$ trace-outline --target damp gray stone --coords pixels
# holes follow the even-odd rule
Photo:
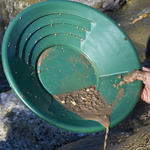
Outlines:
[[[62,130],[55,127],[45,122],[36,116],[29,110],[25,106],[17,97],[11,89],[10,91],[6,92],[0,94],[0,150],[11,149],[42,149],[46,150],[47,149],[53,150],[67,143],[70,143],[77,140],[84,138],[88,134],[80,134]]]

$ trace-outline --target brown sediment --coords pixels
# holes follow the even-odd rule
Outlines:
[[[117,96],[117,100],[121,100],[124,95],[124,90],[125,89],[121,88],[118,93]]]
[[[82,61],[82,64],[86,66],[88,70],[89,66],[87,66],[91,63],[88,61],[87,60],[81,53],[80,56],[80,57]]]
[[[121,73],[119,76],[118,74],[118,79],[121,79],[122,77]]]
[[[118,83],[117,85],[117,89],[118,89],[120,85],[121,87],[124,83],[125,85],[125,81],[120,81],[119,85]]]
[[[113,103],[111,108],[113,109],[119,102],[123,97],[124,95],[124,88],[121,88],[118,93],[116,99],[114,103]]]
[[[114,88],[118,86],[115,84],[113,84]]]
[[[70,92],[57,95],[53,95],[56,100],[63,106],[68,110],[73,112],[82,118],[86,120],[92,120],[97,121],[107,129],[105,138],[104,149],[106,148],[106,142],[108,131],[110,124],[110,119],[109,117],[113,111],[112,108],[112,107],[106,105],[106,104],[101,97],[99,92],[96,88],[96,86],[92,86],[90,87],[81,89]],[[121,93],[118,93],[118,98],[121,98]]]
[[[118,90],[119,86],[123,86],[121,85],[125,84],[125,81],[120,81],[120,83],[118,84],[116,84],[117,82],[117,78],[115,81],[115,85],[114,83],[113,85],[115,89],[116,87]],[[122,74],[120,74],[119,76],[118,74],[118,79],[121,79],[122,78]]]
[[[75,58],[73,57],[72,56],[69,60],[74,64],[75,62]]]
[[[120,81],[119,85],[121,86],[126,83],[124,82],[126,81]]]
[[[50,49],[45,50],[41,55],[38,60],[38,66],[41,66],[42,64],[43,59],[45,59],[49,56],[49,52],[53,49],[50,48]]]
[[[41,73],[41,70],[38,70],[37,73]]]
[[[134,81],[138,79],[139,78],[144,81],[145,79],[145,75],[144,77],[145,72],[137,70],[134,70],[133,72],[129,74],[124,76],[124,81],[128,83],[132,81]]]

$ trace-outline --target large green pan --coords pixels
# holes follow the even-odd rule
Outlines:
[[[113,105],[113,112],[110,117],[111,123],[110,127],[112,127],[120,122],[131,112],[140,96],[142,83],[138,81],[120,86],[117,87],[113,86],[119,84],[123,76],[135,69],[139,69],[141,68],[139,59],[135,49],[129,38],[116,23],[102,13],[92,8],[79,3],[67,1],[46,1],[30,6],[17,15],[10,24],[4,36],[2,48],[2,58],[4,70],[7,78],[13,90],[24,104],[35,114],[47,122],[59,128],[75,132],[81,132],[88,133],[101,131],[106,129],[96,121],[82,119],[75,114],[67,110],[63,107],[54,99],[52,95],[60,94],[95,85],[105,102]],[[118,79],[118,75],[122,75],[121,79]]]

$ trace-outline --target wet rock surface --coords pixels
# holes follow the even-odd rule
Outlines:
[[[107,15],[111,18],[117,23],[121,26],[121,27],[127,34],[130,38],[134,45],[139,55],[141,62],[145,62],[146,61],[146,57],[145,52],[147,48],[147,44],[150,34],[150,29],[149,25],[150,21],[150,1],[148,0],[143,1],[145,2],[138,0],[131,0],[127,2],[126,3],[126,4],[122,6],[119,10],[112,13],[110,12],[106,12],[106,16]],[[136,22],[135,24],[131,24],[133,20],[139,17],[140,15],[144,14],[146,13],[148,14],[147,17],[141,20]]]
[[[110,130],[107,141],[107,150],[126,150],[128,149],[132,150],[136,150],[141,147],[141,150],[147,150],[147,147],[150,146],[148,143],[149,139],[150,129],[149,131],[150,121],[150,105],[147,104],[141,100],[140,100],[130,115],[124,120],[119,124]],[[87,137],[83,139],[64,146],[60,148],[57,149],[59,150],[81,150],[79,149],[92,150],[103,149],[103,147],[105,132],[100,132],[98,133],[90,134],[89,137]],[[141,136],[143,133],[143,139],[142,136]],[[140,144],[139,142],[140,140]]]
[[[56,128],[45,122],[36,116],[21,103],[21,102],[16,96],[12,90],[9,91],[5,93],[4,92],[0,94],[0,150],[7,150],[5,149],[12,150],[35,150],[33,149],[40,150],[44,150],[48,149],[50,150],[54,150],[62,145],[78,140],[87,135],[85,134],[73,133]]]
[[[104,140],[105,132],[102,132],[90,134],[79,134],[61,130],[46,123],[37,117],[24,106],[18,99],[10,88],[3,71],[1,59],[1,48],[3,36],[8,25],[11,21],[20,11],[29,6],[43,0],[37,0],[15,1],[1,0],[0,3],[0,149],[4,150],[7,149],[13,150],[22,149],[44,149],[44,150],[48,149],[52,150],[57,149],[64,150],[78,150],[82,149],[91,150],[103,149]],[[150,32],[150,15],[150,1],[148,0],[140,1],[142,0],[138,0],[118,1],[122,3],[127,3],[118,10],[114,12],[113,11],[121,6],[121,4],[110,0],[90,0],[76,0],[88,5],[92,6],[99,10],[101,9],[105,10],[105,14],[111,17],[115,21],[120,24],[122,28],[128,35],[131,39],[133,43],[136,48],[143,65],[150,68],[149,58],[150,55],[149,50],[150,44],[148,44]],[[140,100],[130,115],[121,123],[110,130],[107,141],[107,149],[114,150],[125,150],[129,149],[134,150],[138,149],[145,150],[150,149],[150,143],[149,139],[150,133],[150,106],[144,102]],[[149,13],[147,17],[133,24],[130,23],[140,15],[145,13]],[[147,53],[144,52],[148,49]],[[107,9],[102,9],[107,7]],[[108,12],[109,9],[111,12]]]

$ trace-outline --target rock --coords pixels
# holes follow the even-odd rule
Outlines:
[[[72,142],[80,139],[86,136],[86,134],[82,134],[65,131],[57,128],[45,122],[36,116],[29,110],[24,106],[11,89],[10,91],[3,93],[0,94],[0,150],[6,150],[6,149],[10,150],[15,149],[13,150],[22,149],[34,149],[41,150],[39,149],[47,150],[45,149],[53,150],[63,145],[64,144]]]
[[[107,1],[103,4],[103,8],[99,11],[103,12],[110,11],[114,11],[120,7],[119,2],[121,0],[109,0]]]
[[[97,9],[99,9],[103,7],[103,4],[108,0],[70,0],[73,1],[79,2],[85,4],[89,6],[91,6]]]
[[[110,130],[107,141],[107,150],[136,150],[141,148],[141,150],[146,150],[149,145],[150,147],[149,135],[150,137],[150,118],[148,117],[149,115],[150,105],[147,104],[141,100],[140,100],[130,115],[118,125]],[[58,150],[96,150],[100,149],[101,150],[103,149],[105,132],[100,132],[80,140],[63,146],[62,147],[57,149]]]
[[[133,135],[121,133],[121,134],[114,133],[114,135],[116,135],[116,137],[113,136],[114,139],[112,143],[111,143],[109,139],[107,142],[107,150],[138,150],[136,149],[142,150],[146,150],[150,149],[150,142],[149,138],[150,134],[150,125],[139,128]],[[91,136],[81,140],[75,142],[64,146],[61,148],[56,149],[58,150],[98,150],[98,149],[102,150],[103,148],[103,146],[102,135],[94,135],[96,136]],[[120,144],[117,144],[117,142],[122,142],[120,141],[125,141]],[[114,141],[116,144],[115,146],[113,143]],[[104,134],[103,137],[104,139]],[[112,138],[111,139],[112,141]]]
[[[150,149],[150,138],[149,140],[150,134],[150,125],[147,126],[145,126],[140,128],[135,132],[137,133],[135,133],[124,141],[124,142],[109,149],[112,150],[135,150],[139,149],[137,150],[146,150]]]
[[[118,10],[112,13],[110,12],[106,12],[105,14],[109,16],[111,18],[116,22],[120,24],[122,29],[125,31],[130,38],[134,45],[139,55],[141,62],[145,62],[146,60],[146,56],[145,52],[147,48],[147,43],[149,38],[150,32],[150,25],[149,27],[150,21],[150,15],[149,15],[145,18],[133,24],[130,23],[135,19],[139,17],[139,15],[146,13],[150,14],[150,7],[147,7],[150,5],[150,1],[148,0],[146,0],[143,2],[139,0],[131,0],[129,1]]]

